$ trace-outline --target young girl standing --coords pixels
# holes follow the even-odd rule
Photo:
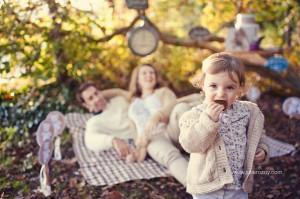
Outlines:
[[[248,192],[252,191],[253,179],[254,163],[264,163],[267,159],[268,147],[260,141],[264,133],[263,127],[264,121],[264,117],[257,105],[249,102],[237,100],[245,83],[244,68],[240,61],[229,54],[225,53],[218,53],[210,56],[203,61],[202,76],[195,83],[201,88],[205,95],[204,102],[184,114],[179,120],[180,134],[179,141],[183,148],[191,154],[187,174],[187,192],[191,193],[194,199],[224,198],[233,199],[239,199],[248,198]]]

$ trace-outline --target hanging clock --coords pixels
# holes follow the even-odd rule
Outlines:
[[[146,24],[146,25],[132,29],[129,33],[128,41],[128,45],[132,52],[136,55],[141,56],[145,56],[150,54],[154,52],[156,49],[158,45],[159,39],[159,35],[156,29]]]
[[[144,10],[148,8],[148,0],[126,0],[126,4],[128,8],[133,9],[137,9]]]

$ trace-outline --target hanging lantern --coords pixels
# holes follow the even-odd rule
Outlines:
[[[249,41],[246,35],[244,30],[242,29],[236,29],[232,27],[233,28],[229,28],[227,34],[225,44],[225,49],[228,51],[248,51],[250,46]]]
[[[129,9],[131,9],[144,10],[148,8],[148,0],[126,0],[126,4]]]
[[[253,14],[238,13],[236,17],[235,29],[240,30],[238,29],[242,29],[244,32],[249,43],[251,43],[257,40],[257,35],[259,31],[259,26],[256,22],[255,19],[255,15]]]
[[[152,53],[157,49],[159,41],[159,34],[157,30],[152,26],[149,20],[145,17],[143,18],[144,22],[144,24],[145,25],[134,28],[128,32],[127,36],[128,38],[128,45],[130,49],[135,55],[142,56],[146,56]]]
[[[286,99],[283,104],[282,107],[283,112],[290,117],[294,117],[300,119],[300,98],[296,97],[290,97]]]
[[[264,36],[262,36],[260,37],[254,41],[250,43],[250,49],[248,50],[253,51],[261,50],[260,43],[261,45],[261,42],[264,38]]]
[[[261,92],[260,92],[259,88],[258,88],[254,86],[251,87],[247,90],[246,95],[247,99],[248,99],[252,102],[256,102],[259,98],[261,96]]]
[[[256,23],[254,14],[250,14],[240,13],[236,15],[236,21],[234,27],[232,27],[228,29],[225,43],[225,49],[229,51],[246,51],[254,49],[258,49],[261,40],[257,36],[257,35],[259,31],[259,25]]]

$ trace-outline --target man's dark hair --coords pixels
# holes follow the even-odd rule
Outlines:
[[[92,87],[93,87],[97,88],[95,83],[91,81],[87,81],[87,82],[82,83],[76,91],[76,100],[82,105],[85,101],[82,96],[82,92],[84,92],[87,88]]]

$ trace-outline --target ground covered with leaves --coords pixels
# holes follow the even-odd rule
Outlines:
[[[129,198],[175,199],[192,198],[185,192],[185,188],[178,183],[173,177],[162,178],[157,178],[150,180],[140,180],[132,181],[112,186],[91,186],[86,183],[79,171],[79,165],[75,162],[70,161],[74,156],[72,149],[71,137],[66,131],[63,136],[62,150],[64,161],[51,161],[50,166],[52,193],[48,198]],[[39,182],[39,174],[40,166],[37,159],[38,146],[33,132],[25,137],[23,141],[19,142],[17,146],[6,147],[1,153],[0,162],[0,198],[45,198],[42,194],[38,192]],[[269,171],[273,173],[265,174],[255,175],[255,184],[254,191],[249,197],[255,199],[275,198],[282,199],[289,198],[293,199],[300,198],[300,178],[299,174],[300,166],[300,154],[298,152],[293,154],[271,159],[267,165],[259,166],[256,170],[263,171]],[[293,144],[299,151],[300,139],[300,121],[295,119],[290,119],[281,112],[281,106],[284,99],[270,94],[264,94],[261,98],[258,103],[264,114],[266,119],[265,125],[267,134],[274,138]]]

